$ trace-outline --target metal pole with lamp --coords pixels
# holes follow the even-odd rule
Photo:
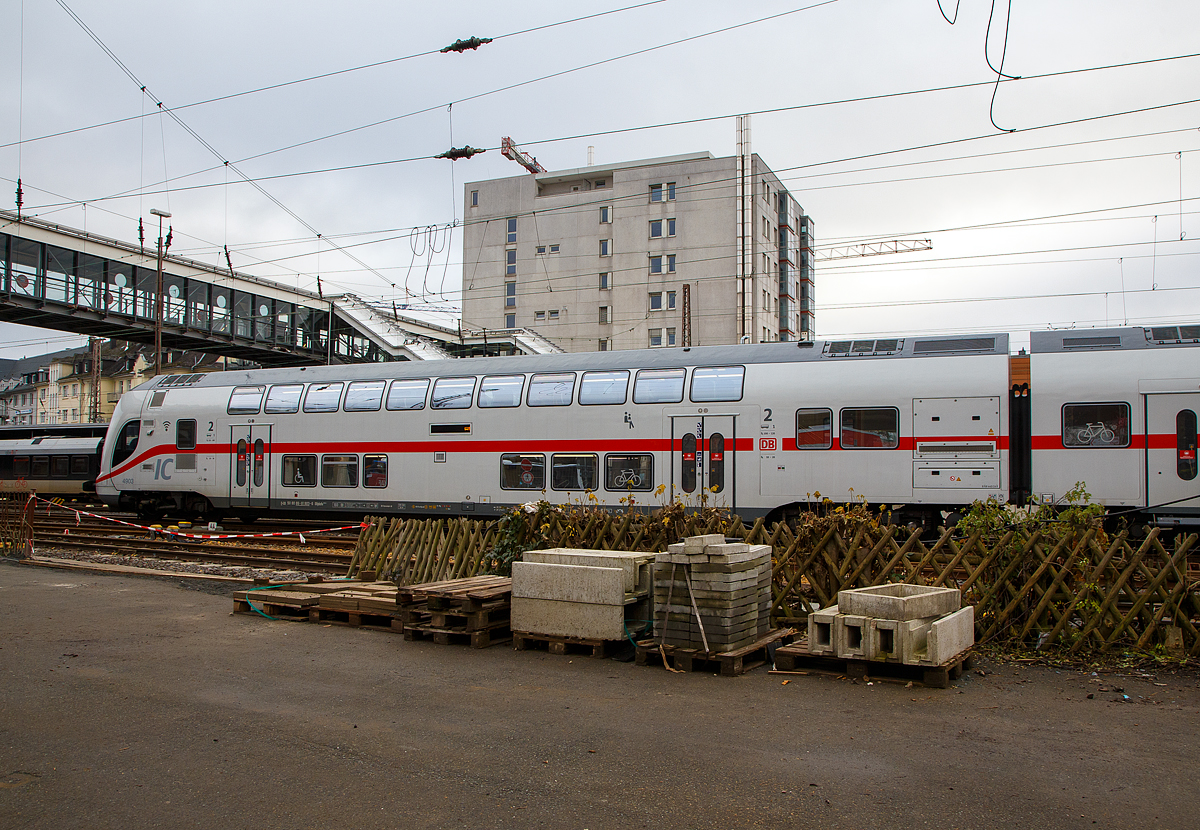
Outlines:
[[[162,233],[162,222],[164,218],[171,219],[172,213],[154,208],[150,209],[151,214],[159,217],[159,233],[157,245],[157,275],[156,300],[154,355],[154,373],[156,377],[161,371],[162,336],[163,315],[164,311],[163,300],[163,271],[164,241]],[[171,240],[171,230],[169,226],[165,247],[169,248]]]

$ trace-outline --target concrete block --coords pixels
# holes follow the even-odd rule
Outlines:
[[[936,618],[927,618],[918,620],[894,620],[872,619],[873,635],[871,639],[872,651],[869,660],[915,664],[927,649],[927,638],[930,627]]]
[[[750,552],[750,545],[743,543],[722,543],[718,544],[711,544],[705,547],[703,552],[711,558],[716,557],[728,557],[738,555],[744,555]]]
[[[595,639],[618,640],[625,638],[625,607],[621,605],[608,605],[514,596],[511,601],[511,630],[544,635]]]
[[[868,655],[872,652],[871,643],[872,631],[870,618],[862,616],[839,613],[835,618],[834,633],[837,657],[844,659],[868,659]]]
[[[588,567],[529,562],[514,562],[512,570],[512,594],[514,598],[519,597],[580,603],[603,604],[623,608],[625,596],[625,575],[621,568]]]
[[[902,584],[888,584],[873,587],[847,590],[838,592],[838,602],[840,613],[881,619],[904,620],[943,616],[958,610],[961,605],[961,593],[958,589]]]
[[[839,614],[838,607],[834,605],[827,608],[815,611],[808,615],[808,638],[809,650],[812,654],[836,656],[837,650],[835,635],[835,620]]]
[[[930,665],[941,665],[974,644],[974,606],[966,606],[958,611],[935,621],[930,626],[927,643],[928,647],[926,658]]]
[[[621,568],[625,575],[625,593],[635,593],[649,590],[651,564],[655,558],[655,554],[648,552],[626,552],[583,549],[565,549],[561,548],[525,552],[522,557],[523,561],[549,564],[576,565],[588,567],[598,567]]]

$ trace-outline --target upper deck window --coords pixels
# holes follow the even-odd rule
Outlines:
[[[629,373],[626,369],[617,371],[601,371],[585,372],[582,377],[579,396],[579,403],[583,405],[610,404],[622,405],[626,402],[629,377]]]
[[[635,403],[677,403],[682,401],[686,369],[659,369],[638,371],[635,382],[633,398]]]
[[[350,383],[347,389],[346,396],[343,406],[344,411],[376,411],[380,409],[386,381],[381,380],[359,381]]]
[[[425,408],[425,400],[430,381],[425,378],[408,380],[398,380],[393,382],[387,397],[386,408],[391,411],[400,410],[417,410]]]
[[[244,386],[236,387],[232,390],[227,409],[227,414],[234,415],[243,415],[258,414],[260,409],[264,391],[264,386]]]
[[[471,405],[476,379],[472,377],[459,377],[455,378],[440,378],[435,382],[430,404],[432,409],[448,409],[469,408]]]
[[[576,377],[574,373],[557,373],[555,374],[537,374],[531,378],[527,402],[531,406],[562,406],[569,405],[572,401],[575,382]]]
[[[524,382],[524,375],[512,375],[508,376],[484,376],[480,388],[478,405],[482,408],[515,407],[520,405]]]
[[[304,398],[304,412],[337,412],[343,386],[342,382],[321,384],[310,384]]]
[[[725,367],[705,367],[694,369],[691,386],[691,401],[698,402],[739,401],[742,397],[744,375],[745,371],[744,366],[729,366]]]
[[[268,392],[264,411],[268,414],[294,413],[298,411],[301,397],[304,389],[303,384],[291,384],[287,385],[273,385]]]

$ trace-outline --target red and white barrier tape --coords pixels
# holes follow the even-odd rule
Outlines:
[[[64,506],[31,494],[29,500],[47,504],[47,515],[55,507],[75,514],[77,527],[81,524],[81,516],[86,516],[133,528],[174,537],[205,540],[298,536],[302,544],[306,544],[305,535],[351,530],[361,530],[371,526],[367,521],[345,526],[298,531],[284,531],[265,533],[241,534],[208,534],[149,527],[78,509]],[[64,535],[69,535],[69,529],[64,529]]]

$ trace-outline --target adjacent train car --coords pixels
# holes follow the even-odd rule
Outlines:
[[[99,473],[103,437],[39,435],[31,438],[0,438],[0,490],[10,493],[31,491],[41,495],[57,497],[78,497],[94,495],[96,479]]]
[[[122,396],[107,437],[97,491],[110,505],[139,510],[241,515],[381,512],[494,516],[528,500],[650,505],[673,498],[727,507],[745,516],[781,515],[822,497],[890,504],[917,515],[1008,493],[1008,340],[1004,334],[787,343],[248,371],[160,377]]]
[[[1077,482],[1084,481],[1094,498],[1113,509],[1140,510],[1156,518],[1162,525],[1200,524],[1200,483],[1197,479],[1197,415],[1200,411],[1200,325],[1032,332],[1030,353],[1032,486],[1036,499],[1054,505]]]

